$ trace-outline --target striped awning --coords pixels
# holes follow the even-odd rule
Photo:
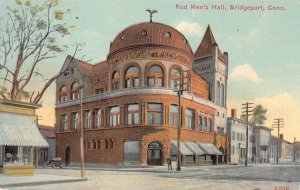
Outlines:
[[[214,144],[208,143],[204,143],[200,142],[198,143],[201,148],[203,149],[206,154],[211,155],[222,155],[224,154],[213,145]]]
[[[201,149],[197,143],[190,141],[186,141],[188,142],[184,142],[189,149],[190,147],[190,151],[191,150],[197,155],[205,155],[205,152]]]
[[[186,155],[195,155],[181,140],[180,142],[180,150],[181,154]],[[177,142],[176,140],[172,140],[171,143],[171,155],[177,155]]]
[[[47,141],[42,137],[34,120],[33,117],[29,116],[3,112],[0,112],[0,146],[26,146],[43,147],[47,147],[49,146]]]

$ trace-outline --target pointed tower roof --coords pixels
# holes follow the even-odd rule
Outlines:
[[[203,38],[195,53],[194,54],[194,59],[197,59],[205,57],[212,56],[212,46],[215,44],[217,44],[212,32],[210,25],[208,25],[208,26],[205,33]],[[218,55],[219,59],[220,59],[225,62],[225,59],[219,48],[218,49]]]

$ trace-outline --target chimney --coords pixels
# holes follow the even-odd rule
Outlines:
[[[283,134],[280,134],[280,139],[283,140]]]
[[[233,118],[237,118],[236,115],[237,117],[236,112],[237,112],[236,109],[231,109],[231,117]]]

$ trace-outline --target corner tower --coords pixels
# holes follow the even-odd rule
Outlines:
[[[221,133],[226,127],[226,111],[227,89],[228,67],[228,55],[227,51],[222,54],[214,37],[210,26],[208,25],[207,29],[201,42],[193,56],[194,56],[193,66],[193,71],[205,78],[209,85],[209,100],[213,102],[217,105],[218,109],[215,117],[220,117],[219,122],[218,119],[216,118],[216,125],[220,128],[225,128],[220,130]]]

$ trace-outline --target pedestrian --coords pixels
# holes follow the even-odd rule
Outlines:
[[[172,161],[170,157],[167,158],[168,170],[172,170]]]

